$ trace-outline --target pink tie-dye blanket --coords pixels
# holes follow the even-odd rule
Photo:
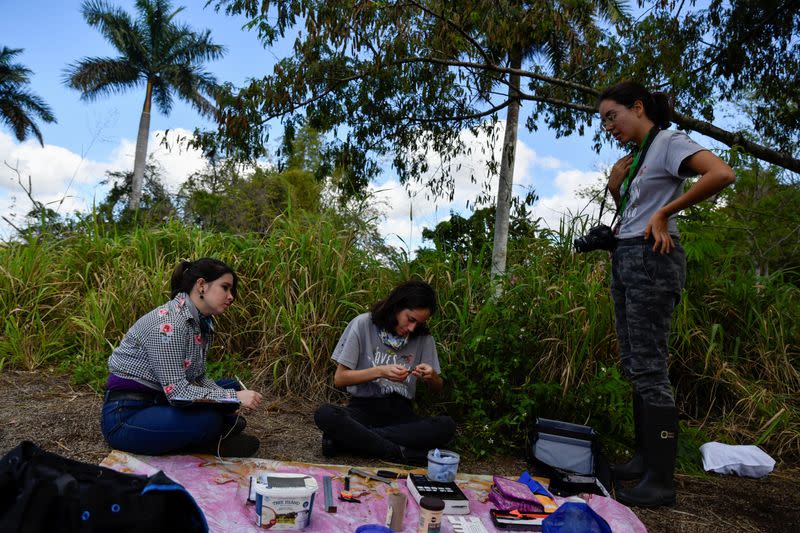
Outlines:
[[[351,475],[351,491],[360,497],[361,503],[342,502],[336,498],[343,487],[343,477],[349,470],[349,466],[286,462],[263,459],[222,459],[208,455],[142,456],[113,450],[103,461],[101,465],[123,472],[149,475],[161,470],[189,491],[205,514],[211,533],[254,532],[265,531],[257,526],[255,506],[247,503],[250,476],[269,472],[302,473],[314,476],[319,487],[313,503],[310,525],[302,531],[309,533],[352,533],[362,524],[385,524],[388,504],[387,490],[390,485]],[[470,501],[470,516],[478,517],[488,532],[498,531],[491,522],[489,510],[493,505],[487,500],[493,478],[488,475],[459,474],[456,481]],[[404,478],[391,485],[407,495],[403,532],[416,533],[419,518],[418,505],[408,493]],[[327,513],[324,509],[323,476],[331,476],[336,513]],[[637,524],[630,523],[631,529],[623,527],[620,531],[644,531],[642,524],[630,512]],[[442,532],[449,533],[455,530],[445,517]],[[358,468],[374,472],[376,469]]]

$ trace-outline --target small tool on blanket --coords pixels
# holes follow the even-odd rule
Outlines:
[[[356,497],[353,493],[346,491],[341,491],[338,498],[341,501],[353,503],[361,503],[361,500]]]
[[[337,509],[333,502],[332,481],[331,476],[323,476],[324,501],[325,507],[325,511],[329,513],[335,513]]]
[[[406,478],[408,473],[394,471],[390,470],[377,470],[376,473],[378,476],[390,479]]]
[[[355,468],[350,468],[348,475],[357,475],[365,478],[374,480],[382,482],[391,485],[393,480],[362,470]]]

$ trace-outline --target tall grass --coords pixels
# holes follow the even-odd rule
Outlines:
[[[629,388],[618,369],[612,305],[608,288],[610,264],[606,253],[572,254],[570,227],[546,239],[514,243],[509,252],[510,266],[499,297],[489,279],[484,255],[466,258],[432,254],[425,262],[380,263],[356,247],[357,236],[321,218],[278,218],[267,235],[233,235],[197,230],[176,223],[119,235],[94,228],[64,239],[0,246],[0,310],[4,319],[0,341],[0,367],[32,370],[46,366],[61,367],[99,390],[105,380],[107,356],[137,318],[168,298],[170,273],[180,258],[217,257],[233,265],[241,279],[238,301],[219,319],[212,367],[236,371],[274,396],[291,391],[317,401],[339,397],[332,387],[330,355],[346,323],[402,280],[414,275],[430,281],[438,290],[440,310],[431,322],[447,385],[445,394],[420,402],[427,410],[452,414],[460,423],[461,446],[478,454],[521,444],[530,421],[537,415],[590,423],[601,431],[612,450],[632,439]],[[800,290],[777,274],[760,279],[733,264],[689,264],[689,281],[673,323],[671,373],[684,420],[687,444],[709,437],[738,443],[759,443],[776,456],[800,456]]]

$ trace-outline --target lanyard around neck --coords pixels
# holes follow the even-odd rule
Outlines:
[[[620,201],[620,205],[617,214],[621,219],[630,195],[630,189],[631,183],[638,172],[649,148],[659,131],[658,127],[654,126],[647,134],[643,142],[634,155],[634,158],[630,168],[623,182],[623,195]]]

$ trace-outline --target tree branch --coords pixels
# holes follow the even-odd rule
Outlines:
[[[453,28],[475,48],[488,64],[492,64],[492,60],[481,45],[460,26],[450,19],[428,8],[413,0],[409,0],[409,3],[417,7],[421,10],[441,20]]]
[[[6,216],[2,216],[2,219],[14,229],[21,235],[24,234],[24,231],[12,223]]]
[[[674,122],[683,128],[695,131],[721,142],[730,147],[739,147],[748,153],[761,160],[800,174],[800,159],[749,140],[739,132],[730,132],[708,122],[700,120],[685,114],[676,111],[672,114]],[[480,68],[491,71],[509,74],[515,74],[551,84],[575,90],[587,95],[596,97],[600,94],[599,90],[578,83],[543,75],[526,70],[509,68],[470,62],[449,60],[438,58],[430,58],[415,57],[400,60],[406,62],[428,62],[466,68]],[[520,98],[585,112],[592,113],[596,111],[594,107],[586,105],[521,93]]]
[[[328,95],[343,85],[362,78],[368,74],[368,72],[363,72],[350,76],[331,80],[330,84],[323,91],[304,100],[296,103],[291,103],[289,107],[278,112],[264,116],[261,121],[261,126],[270,120],[290,114]]]
[[[506,107],[511,101],[507,100],[502,103],[495,106],[485,111],[472,114],[449,117],[441,117],[425,118],[411,117],[409,121],[413,122],[426,123],[434,122],[461,121],[484,117],[492,114]]]
[[[731,132],[720,128],[712,124],[675,111],[672,119],[680,126],[697,132],[719,141],[730,147],[739,147],[748,153],[761,160],[800,174],[800,160],[790,155],[750,141],[739,132]]]
[[[538,81],[575,90],[591,96],[599,96],[600,91],[590,87],[574,82],[541,74],[526,70],[499,66],[492,63],[478,63],[466,61],[453,60],[441,58],[434,58],[415,56],[400,59],[395,62],[396,64],[409,63],[430,63],[448,66],[477,69],[505,74],[512,74],[527,78],[534,79]]]
[[[739,132],[730,132],[708,122],[694,118],[689,115],[675,111],[673,115],[673,121],[682,128],[698,132],[731,147],[739,147],[746,152],[763,161],[800,174],[800,159],[749,140]],[[596,97],[601,93],[597,89],[574,82],[540,74],[528,70],[511,68],[490,64],[431,57],[432,58],[415,56],[398,59],[385,66],[389,66],[413,63],[427,63],[447,66],[481,70],[505,74],[513,74],[532,79],[548,84],[570,89],[591,97]],[[350,82],[367,76],[370,72],[364,71],[351,76],[334,80],[326,90],[304,101],[293,104],[285,111],[267,117],[264,121],[291,113],[329,94],[341,86]],[[594,106],[520,92],[519,98],[592,114],[597,111]],[[508,104],[507,101],[492,109],[496,111]],[[496,79],[501,83],[508,83],[504,80]],[[436,119],[429,119],[430,123]]]

